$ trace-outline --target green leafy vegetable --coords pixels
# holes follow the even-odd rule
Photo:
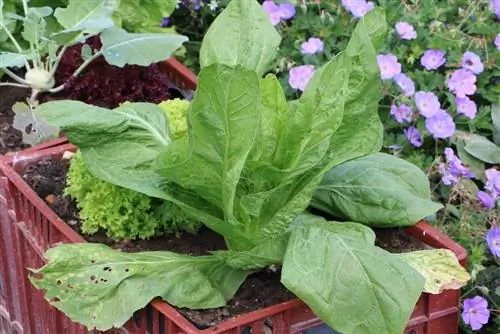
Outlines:
[[[424,278],[404,261],[374,245],[374,233],[368,228],[356,223],[332,223],[322,222],[298,228],[292,232],[284,260],[282,272],[282,283],[310,306],[315,313],[331,327],[344,333],[354,334],[397,333],[402,332],[419,297],[424,285]]]
[[[345,52],[337,55],[315,74],[304,93],[298,100],[286,102],[283,91],[273,74],[261,77],[272,58],[279,39],[257,1],[233,0],[225,12],[216,19],[202,46],[202,66],[195,95],[187,113],[187,134],[171,138],[164,112],[157,106],[141,103],[127,103],[108,113],[99,108],[72,101],[48,102],[36,110],[43,119],[61,128],[81,151],[83,159],[94,176],[113,184],[165,200],[225,238],[228,250],[215,250],[212,255],[200,258],[181,256],[183,262],[156,263],[149,253],[118,255],[102,246],[99,259],[103,263],[112,263],[122,256],[145,265],[143,274],[134,279],[121,272],[106,293],[86,291],[87,276],[71,275],[72,290],[80,303],[96,310],[104,303],[112,310],[114,304],[127,305],[118,319],[110,314],[95,314],[76,309],[76,301],[65,299],[53,305],[88,326],[103,329],[124,323],[126,312],[131,313],[145,304],[148,296],[159,295],[172,304],[197,308],[210,307],[230,298],[245,275],[271,265],[283,265],[283,283],[306,302],[324,320],[342,333],[389,334],[402,332],[424,285],[424,279],[405,261],[374,246],[374,234],[368,227],[357,223],[326,222],[323,218],[303,213],[326,172],[359,161],[380,149],[382,141],[381,125],[377,115],[381,87],[375,52],[387,29],[383,12],[375,9],[361,19]],[[422,173],[410,164],[391,169],[371,168],[374,174],[405,175],[397,189],[373,189],[373,197],[391,197],[394,207],[385,206],[378,219],[392,219],[389,213],[396,208],[401,211],[409,199],[399,199],[404,205],[395,202],[401,193],[430,205],[428,184],[419,183]],[[48,264],[39,270],[43,277],[33,280],[37,287],[47,289],[48,300],[64,291],[57,283],[58,275],[68,276],[69,248],[56,248],[50,251]],[[199,287],[200,281],[188,279],[193,271],[196,278],[200,267],[202,261],[219,278],[233,270],[241,280],[231,278],[230,289],[216,283],[202,293],[218,298],[209,300],[194,299],[190,292]],[[139,302],[128,303],[129,295],[121,294],[122,284],[137,292],[148,279],[159,279]],[[71,271],[90,274],[92,255],[79,250],[77,245],[72,255],[79,257]],[[173,273],[186,270],[182,287],[187,293],[180,293],[167,271]],[[408,216],[408,223],[425,213],[423,209]],[[375,155],[389,165],[393,163],[391,156]],[[161,257],[172,258],[174,254],[161,253]],[[403,217],[406,213],[392,212]],[[375,166],[384,165],[377,160]]]
[[[206,33],[200,51],[200,64],[202,68],[215,64],[220,64],[230,66],[234,66],[238,65],[254,71],[261,75],[266,71],[267,67],[276,55],[281,38],[273,26],[269,24],[269,19],[265,12],[259,7],[255,6],[254,1],[232,1],[212,24]],[[235,43],[225,43],[220,41],[221,37]],[[240,19],[245,16],[253,19]]]
[[[46,252],[45,257],[54,267],[46,267],[41,270],[32,270],[31,282],[38,288],[46,290],[46,298],[54,307],[63,308],[65,313],[75,321],[81,322],[92,328],[103,330],[122,326],[135,310],[142,308],[158,295],[176,307],[201,308],[213,308],[223,306],[234,294],[246,277],[247,272],[231,268],[213,256],[192,257],[168,252],[145,252],[128,254],[123,252],[118,252],[104,245],[87,243],[85,244],[68,244],[59,246]]]
[[[327,172],[312,198],[311,206],[334,216],[373,226],[384,227],[410,226],[439,210],[442,206],[431,201],[431,196],[429,182],[425,174],[416,166],[404,160],[388,154],[376,153],[349,161],[334,168]]]

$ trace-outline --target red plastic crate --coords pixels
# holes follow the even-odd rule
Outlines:
[[[13,249],[23,249],[24,246],[17,246],[15,239],[10,239],[11,233],[8,229],[8,208],[7,201],[11,200],[8,193],[5,193],[3,187],[0,187],[0,197],[2,202],[0,205],[0,301],[0,334],[23,333],[22,327],[21,314],[27,309],[25,305],[28,301],[24,290],[22,282],[17,282],[19,275],[19,270],[24,273],[24,267],[18,268],[14,254]],[[166,74],[172,84],[182,91],[196,90],[196,75],[175,59],[172,58],[167,61],[159,63],[160,70]],[[0,160],[8,158],[11,161],[21,154],[27,154],[46,149],[62,145],[67,143],[67,138],[60,138],[27,149],[20,152],[10,153],[4,156],[0,155]],[[27,333],[39,334],[37,333],[58,334],[54,331],[44,332],[34,331],[23,331]],[[27,249],[28,253],[33,250]]]
[[[72,322],[45,301],[41,292],[33,288],[27,279],[27,267],[39,267],[44,264],[43,253],[50,247],[60,243],[79,243],[85,241],[52,211],[47,205],[24,181],[19,174],[29,162],[33,162],[49,155],[59,159],[66,150],[74,151],[74,146],[67,144],[35,152],[21,153],[13,157],[6,157],[0,164],[0,182],[2,190],[0,196],[0,235],[0,260],[3,276],[7,277],[6,300],[12,310],[10,323],[22,325],[22,330],[17,332],[26,334],[53,333],[89,333],[82,326]],[[199,333],[203,334],[230,333],[238,334],[245,333],[250,329],[252,334],[271,333],[298,333],[306,329],[323,324],[305,304],[298,300],[294,300],[249,313],[223,322],[209,329],[199,330],[167,303],[157,300],[141,311],[125,325],[126,331],[119,329],[114,333],[171,334],[176,333]],[[458,334],[458,307],[460,291],[450,290],[438,295],[423,294],[417,304],[404,334]],[[435,248],[447,248],[455,253],[464,267],[466,266],[466,251],[441,232],[424,222],[404,230],[407,234]]]

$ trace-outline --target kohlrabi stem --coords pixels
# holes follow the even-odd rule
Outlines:
[[[100,51],[96,52],[93,56],[89,58],[76,69],[72,76],[74,78],[76,78],[91,62],[103,54],[101,49]],[[53,88],[48,91],[51,93],[56,93],[61,91],[65,88],[65,84],[61,84],[60,86]]]
[[[28,0],[22,0],[23,8],[25,15],[26,18],[28,15],[28,6],[27,4]]]
[[[28,85],[20,84],[16,83],[5,82],[1,83],[0,82],[0,86],[10,86],[24,88],[30,88],[30,86]]]
[[[50,76],[54,76],[57,69],[62,58],[64,54],[68,48],[68,45],[64,45],[66,46],[63,46],[56,58],[55,62],[52,65],[50,71]]]
[[[25,80],[17,75],[6,68],[1,69],[10,77],[14,80],[21,84],[28,85],[30,84]]]

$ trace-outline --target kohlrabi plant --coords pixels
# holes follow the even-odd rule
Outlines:
[[[74,72],[73,77],[77,77],[92,61],[102,55],[109,64],[121,67],[127,64],[140,65],[145,66],[166,59],[188,39],[184,36],[165,33],[130,33],[116,26],[116,12],[123,9],[118,0],[69,0],[67,6],[54,9],[48,6],[40,7],[29,7],[29,0],[21,0],[23,9],[22,16],[13,11],[16,7],[9,2],[4,5],[4,0],[0,0],[0,30],[15,49],[0,51],[0,69],[12,79],[13,83],[6,82],[1,84],[28,88],[32,90],[31,100],[35,100],[38,92],[57,92],[65,89],[65,83],[55,87],[54,75],[62,57],[69,46],[82,42],[88,38],[99,34],[102,42],[102,48],[98,50],[82,47],[82,56],[85,62]],[[23,78],[10,69],[14,67],[24,67],[26,71]],[[13,33],[16,25],[21,26],[21,34],[16,38]]]
[[[442,207],[431,201],[428,181],[423,172],[398,158],[378,153],[382,146],[383,132],[377,109],[382,92],[376,56],[387,30],[384,12],[376,8],[358,23],[345,50],[316,71],[299,100],[287,101],[278,79],[273,74],[263,75],[276,54],[280,37],[257,1],[233,0],[208,31],[201,48],[198,86],[187,114],[188,129],[186,135],[176,138],[171,135],[165,111],[156,105],[147,103],[127,103],[111,111],[76,101],[56,101],[43,104],[37,108],[38,115],[49,123],[60,127],[79,149],[87,167],[93,175],[110,183],[171,202],[224,238],[228,247],[204,256],[188,256],[166,251],[126,254],[100,244],[72,244],[60,245],[46,252],[47,266],[32,270],[31,282],[45,293],[46,300],[76,321],[100,330],[123,325],[133,313],[158,296],[176,307],[199,309],[222,307],[232,297],[249,274],[273,265],[282,266],[281,283],[308,305],[326,324],[345,334],[393,334],[402,332],[421,293],[437,293],[446,288],[458,288],[469,279],[451,251],[429,250],[400,254],[392,254],[374,245],[375,235],[367,224],[394,227],[411,225]],[[305,212],[314,193],[316,204],[327,187],[335,196],[325,196],[339,221],[331,221]]]

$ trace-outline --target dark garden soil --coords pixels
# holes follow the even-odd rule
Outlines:
[[[21,131],[14,129],[11,125],[13,121],[13,115],[12,106],[17,102],[25,102],[30,93],[29,89],[7,86],[2,86],[0,89],[0,154],[5,154],[8,152],[15,151],[29,147],[30,146],[22,142],[22,135]]]
[[[68,49],[62,58],[55,77],[57,86],[64,83],[68,86],[63,91],[53,94],[40,94],[38,99],[41,103],[53,100],[71,99],[106,108],[115,108],[125,101],[159,103],[170,98],[183,97],[182,93],[177,90],[166,75],[162,72],[156,63],[146,67],[133,65],[128,65],[121,68],[108,64],[102,56],[94,60],[76,79],[72,79],[72,74],[83,62],[81,55],[82,44],[78,44]],[[22,141],[22,134],[19,130],[12,128],[13,119],[12,106],[17,102],[25,102],[31,91],[27,89],[4,86],[0,87],[0,140],[0,155],[30,147]],[[98,50],[101,46],[99,37],[94,37],[85,42],[91,49]],[[23,72],[18,75],[24,76]]]
[[[91,236],[83,235],[80,230],[81,222],[79,218],[76,203],[63,194],[66,183],[66,177],[70,160],[56,160],[48,157],[36,163],[28,164],[22,174],[23,179],[33,188],[38,195],[46,201],[53,210],[77,232],[89,242],[103,243],[120,250],[127,252],[132,252],[162,250],[194,255],[207,255],[208,251],[226,249],[224,240],[217,234],[207,229],[202,229],[197,235],[185,234],[180,237],[173,235],[158,237],[147,240],[128,241],[120,243],[114,242],[101,233]],[[236,295],[225,307],[207,310],[177,309],[187,318],[200,328],[207,328],[215,325],[231,317],[266,307],[295,298],[294,294],[287,290],[280,282],[280,270],[268,269],[249,276],[240,288]],[[377,244],[391,252],[401,252],[423,248],[421,244],[406,236],[398,229],[376,230],[377,236]]]

